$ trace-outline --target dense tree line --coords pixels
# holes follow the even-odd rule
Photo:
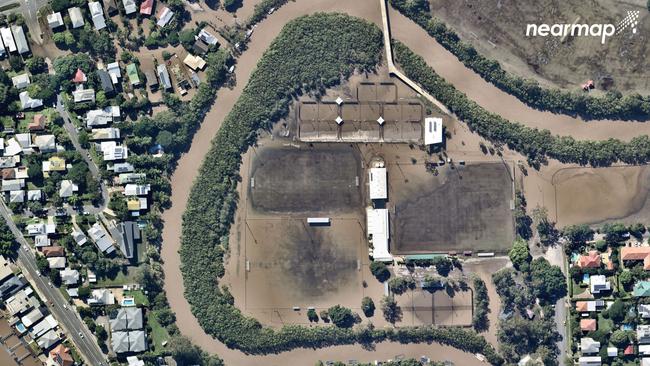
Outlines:
[[[261,59],[239,99],[227,117],[214,140],[191,192],[183,219],[182,247],[180,252],[187,299],[191,303],[194,314],[205,331],[229,346],[250,353],[271,353],[301,347],[321,347],[359,342],[368,343],[389,340],[403,342],[436,342],[456,347],[466,351],[483,353],[492,364],[501,364],[502,360],[491,345],[473,331],[458,328],[440,329],[428,326],[396,329],[375,329],[370,326],[358,326],[354,328],[340,328],[332,326],[307,327],[296,325],[287,325],[278,330],[264,327],[256,320],[242,314],[216,285],[224,273],[223,260],[228,240],[228,235],[237,202],[236,188],[242,154],[256,141],[257,130],[270,127],[272,123],[287,114],[289,105],[294,97],[305,92],[319,93],[336,84],[356,70],[371,70],[378,64],[381,53],[381,32],[374,26],[364,21],[339,14],[315,14],[289,22]]]
[[[640,164],[650,161],[650,139],[647,135],[635,137],[627,143],[613,138],[599,141],[578,141],[569,136],[553,136],[550,131],[527,127],[519,123],[509,121],[496,114],[487,111],[443,79],[421,58],[401,43],[397,42],[394,45],[394,55],[407,76],[417,82],[434,97],[449,108],[461,120],[467,123],[471,130],[493,142],[504,143],[510,148],[527,156],[530,164],[537,167],[549,157],[564,163],[590,164],[594,166],[606,166],[619,161],[631,164]]]
[[[480,277],[476,277],[473,279],[474,295],[474,311],[472,323],[475,330],[480,332],[488,330],[489,324],[488,313],[490,312],[489,305],[489,297],[485,283]]]
[[[463,64],[477,73],[486,80],[506,92],[513,95],[525,103],[535,108],[573,115],[579,115],[588,119],[606,118],[611,119],[648,119],[650,115],[650,96],[642,96],[636,93],[623,96],[620,92],[612,91],[603,96],[595,97],[582,92],[565,91],[557,88],[549,89],[543,88],[536,80],[530,79],[507,73],[497,61],[489,59],[480,54],[469,42],[463,42],[455,32],[438,19],[432,18],[427,1],[390,0],[391,5],[396,9],[419,25],[439,43],[458,58]]]

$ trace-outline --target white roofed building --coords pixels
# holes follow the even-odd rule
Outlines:
[[[53,30],[63,26],[64,24],[63,18],[61,14],[61,12],[58,12],[47,15],[47,18],[48,26]]]
[[[11,28],[16,43],[16,47],[19,54],[24,54],[28,52],[29,52],[29,46],[23,30],[22,26],[14,26]]]
[[[367,214],[367,226],[368,238],[372,246],[372,253],[371,255],[375,261],[392,261],[393,257],[389,251],[389,218],[387,209],[376,209],[368,207],[366,212]]]
[[[94,26],[98,31],[106,27],[106,25],[102,6],[100,2],[89,2],[88,5]]]
[[[72,25],[73,28],[77,28],[82,27],[85,23],[83,16],[79,7],[73,7],[68,9],[69,16],[71,21]]]
[[[443,142],[443,129],[442,118],[436,117],[427,117],[425,119],[424,144],[427,145],[439,144]]]
[[[387,193],[387,171],[385,167],[379,167],[377,168],[370,168],[369,173],[369,194],[371,200],[381,199],[383,200],[388,198]]]

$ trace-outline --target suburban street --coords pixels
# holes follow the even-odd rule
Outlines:
[[[1,12],[5,14],[14,13],[22,14],[24,18],[30,34],[33,41],[40,45],[42,44],[42,36],[37,17],[39,9],[47,4],[48,0],[0,0],[0,7],[10,6],[12,4],[17,4],[20,6]]]
[[[3,201],[0,200],[0,213],[11,230],[16,240],[20,245],[18,252],[18,263],[24,274],[31,284],[41,297],[66,333],[68,338],[74,343],[78,351],[89,365],[105,365],[105,358],[95,340],[95,338],[81,319],[75,309],[71,307],[58,289],[51,286],[49,280],[40,275],[36,262],[35,256],[25,238],[12,220],[11,213]]]
[[[64,121],[64,127],[67,132],[76,151],[80,153],[85,161],[93,177],[100,183],[102,198],[102,205],[98,206],[87,205],[83,209],[90,214],[99,214],[104,210],[109,200],[108,190],[101,177],[100,172],[98,167],[92,159],[88,150],[82,147],[79,142],[78,132],[74,124],[72,123],[71,118],[63,103],[61,93],[57,97],[56,109]]]

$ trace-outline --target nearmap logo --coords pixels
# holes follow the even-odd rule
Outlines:
[[[567,36],[576,37],[582,36],[591,37],[599,37],[601,40],[601,44],[605,44],[607,37],[621,34],[627,30],[630,30],[632,34],[636,34],[639,21],[640,10],[627,11],[627,15],[619,22],[616,25],[608,23],[600,24],[582,24],[578,23],[568,24],[527,24],[526,31],[526,36],[538,37],[537,36],[545,37],[549,36],[566,38]]]

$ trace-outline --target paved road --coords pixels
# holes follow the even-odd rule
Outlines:
[[[92,365],[103,365],[107,364],[104,356],[96,342],[95,338],[81,319],[76,311],[71,307],[57,288],[50,286],[49,279],[40,276],[35,257],[22,233],[13,222],[10,211],[2,200],[0,200],[0,213],[12,232],[15,238],[20,245],[18,252],[18,263],[24,274],[34,288],[44,300],[51,313],[53,314],[66,333],[68,337],[75,345],[87,364]]]
[[[102,198],[102,203],[99,207],[90,205],[84,206],[84,210],[91,214],[99,214],[104,210],[109,200],[109,196],[107,188],[101,177],[99,168],[92,159],[88,150],[82,147],[79,142],[78,132],[74,124],[72,122],[68,111],[65,109],[61,93],[57,96],[56,111],[60,114],[64,121],[64,128],[68,133],[75,149],[80,153],[87,164],[92,175],[100,183]]]
[[[1,13],[8,14],[13,13],[22,14],[25,20],[25,23],[29,29],[29,33],[33,41],[40,45],[43,43],[41,29],[37,18],[38,10],[47,4],[49,0],[0,0],[0,7],[7,6],[13,4],[19,4],[19,6],[5,11]]]

